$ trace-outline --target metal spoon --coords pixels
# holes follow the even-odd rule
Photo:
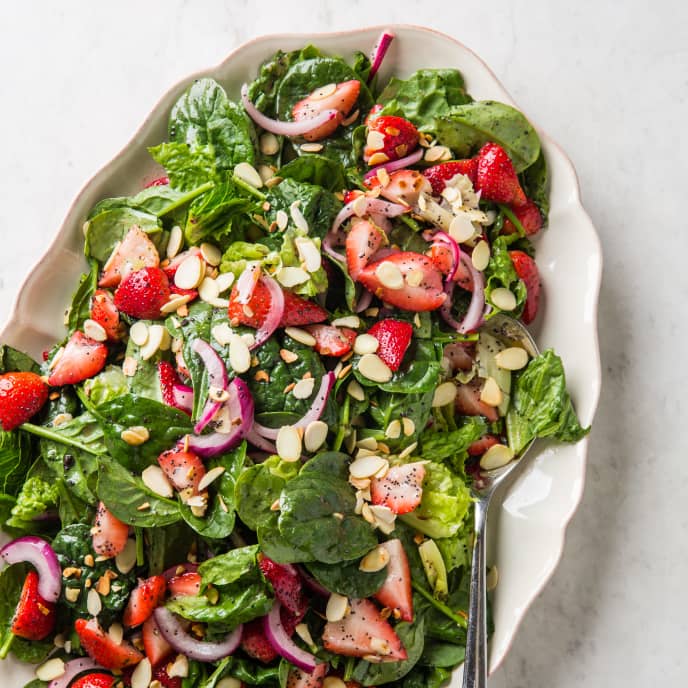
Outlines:
[[[473,483],[472,494],[475,500],[474,507],[475,531],[471,570],[469,611],[468,615],[466,652],[464,665],[463,688],[486,688],[487,684],[486,584],[486,530],[489,505],[497,489],[506,482],[509,476],[513,477],[514,469],[523,463],[522,459],[532,445],[532,441],[507,465],[492,471],[482,471],[480,480]],[[512,318],[499,314],[488,321],[484,328],[489,333],[510,345],[521,345],[533,358],[539,354],[538,349],[530,334],[522,324]]]

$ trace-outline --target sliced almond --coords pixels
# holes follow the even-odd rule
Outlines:
[[[306,237],[297,237],[294,241],[300,259],[303,263],[307,272],[313,273],[320,269],[322,262],[322,255],[320,250],[312,240]]]
[[[268,132],[261,135],[259,142],[261,152],[265,155],[272,156],[279,152],[280,144],[279,146],[279,141],[273,133]]]
[[[203,477],[200,481],[198,485],[198,491],[203,492],[216,480],[225,472],[225,468],[222,466],[217,466],[209,470]]]
[[[495,356],[495,361],[498,366],[503,369],[513,371],[522,369],[527,365],[529,358],[528,353],[523,349],[519,347],[510,347],[498,352]]]
[[[368,133],[366,140],[366,148],[367,148],[373,151],[378,151],[383,149],[385,145],[385,136],[382,132],[372,129]]]
[[[172,294],[167,302],[160,309],[162,315],[168,315],[177,311],[188,303],[192,298],[190,294]]]
[[[76,588],[68,587],[65,592],[65,598],[72,603],[76,603],[80,596],[81,591],[80,588]]]
[[[201,255],[207,264],[214,267],[220,264],[222,256],[220,249],[211,243],[203,242],[200,247]]]
[[[123,626],[119,622],[115,622],[111,624],[108,630],[108,636],[112,639],[115,644],[119,645],[122,643],[124,632]]]
[[[464,243],[470,241],[475,234],[475,229],[468,215],[463,212],[458,212],[453,218],[449,226],[448,233],[459,243]]]
[[[341,621],[347,614],[349,607],[348,598],[337,593],[332,593],[327,602],[325,614],[328,621],[333,622]]]
[[[389,655],[392,651],[388,641],[378,637],[372,637],[370,641],[370,646],[373,651],[378,655],[384,656]],[[134,685],[132,688],[136,688]]]
[[[424,156],[426,161],[431,162],[436,162],[444,160],[449,160],[452,156],[451,150],[445,146],[437,145],[427,149]]]
[[[413,453],[418,446],[418,442],[414,442],[407,446],[403,451],[399,453],[399,459],[404,460]]]
[[[359,317],[355,315],[348,315],[332,320],[331,325],[338,327],[348,327],[353,329],[357,329],[361,326],[361,322]]]
[[[310,278],[310,274],[300,267],[282,267],[276,276],[277,281],[285,287],[290,288],[307,282]]]
[[[202,300],[206,302],[209,302],[219,297],[219,288],[215,280],[206,276],[202,281],[198,288],[199,295]]]
[[[150,438],[150,434],[147,428],[143,426],[132,426],[122,431],[120,435],[122,440],[131,446],[139,446],[145,443]]]
[[[260,188],[263,186],[263,182],[257,170],[250,164],[246,162],[240,162],[234,169],[234,175],[254,188]]]
[[[371,354],[376,352],[379,347],[379,340],[370,334],[361,334],[356,337],[354,344],[354,352],[359,355]]]
[[[370,478],[383,469],[389,468],[389,461],[379,456],[373,455],[358,458],[350,464],[349,469],[350,474],[353,478],[358,479]]]
[[[289,337],[298,342],[305,345],[311,347],[315,346],[316,342],[315,338],[307,331],[300,328],[292,327],[285,328],[285,332]]]
[[[418,269],[413,269],[415,270],[410,271],[406,277],[406,282],[409,286],[414,287],[420,286],[424,279],[424,274],[422,270]]]
[[[495,379],[491,377],[487,377],[481,390],[480,396],[480,400],[489,406],[496,407],[502,403],[503,399],[503,393]]]
[[[107,333],[101,324],[90,318],[84,321],[83,326],[83,331],[86,336],[98,342],[103,342],[107,340]]]
[[[167,675],[171,678],[179,677],[180,678],[186,678],[189,674],[189,662],[187,657],[183,654],[179,654],[172,663],[167,666]]]
[[[87,600],[87,610],[90,615],[94,617],[98,616],[102,610],[102,601],[100,596],[96,589],[92,589],[88,591]]]
[[[303,441],[306,451],[313,453],[315,452],[325,443],[329,429],[327,424],[323,421],[317,420],[308,424],[305,429],[304,434]]]
[[[336,89],[336,83],[330,83],[316,89],[312,93],[309,97],[312,100],[319,100],[330,96],[335,93]]]
[[[288,215],[285,211],[280,209],[276,212],[275,220],[279,229],[283,230],[287,227],[289,219]]]
[[[303,231],[307,233],[309,231],[309,227],[307,222],[300,208],[300,201],[293,201],[290,207],[290,214],[295,226]]]
[[[485,470],[494,470],[506,465],[514,458],[514,453],[508,446],[501,444],[495,444],[490,447],[480,459],[480,466]]]
[[[163,497],[169,498],[173,496],[174,492],[173,488],[167,477],[160,467],[156,465],[152,465],[145,468],[141,475],[143,483],[153,492]]]
[[[358,364],[358,370],[363,376],[372,381],[380,383],[384,383],[390,381],[393,374],[390,368],[384,363],[380,357],[373,353],[369,353],[362,356]]]
[[[301,144],[300,148],[303,152],[310,153],[317,153],[323,150],[324,146],[320,143],[315,142],[311,143],[307,143]]]
[[[353,379],[347,384],[347,393],[354,399],[361,402],[365,401],[365,392],[360,384],[357,380]]]
[[[398,439],[401,434],[401,423],[397,418],[389,423],[385,431],[385,436],[391,439]]]
[[[298,381],[292,391],[295,398],[300,399],[308,399],[312,394],[314,390],[315,382],[315,378],[308,378],[306,379],[302,379]]]
[[[140,355],[143,360],[148,360],[154,356],[161,347],[165,334],[167,331],[165,327],[161,325],[156,324],[150,326],[148,329],[148,338],[145,344],[140,349]]]
[[[380,167],[376,173],[377,178],[383,188],[387,186],[390,181],[390,177],[388,172],[386,168]]]
[[[352,209],[354,213],[357,217],[363,217],[367,213],[368,207],[368,198],[364,195],[358,195],[352,202]]]
[[[308,646],[313,647],[315,644],[307,624],[305,623],[300,623],[295,626],[295,631],[297,634]],[[323,680],[323,688],[325,688],[325,684]]]
[[[232,333],[229,343],[229,361],[230,365],[235,372],[239,374],[246,372],[251,366],[251,354],[249,348],[244,340],[238,335]]]
[[[359,565],[359,570],[370,573],[380,571],[389,563],[390,557],[388,550],[382,546],[378,546],[363,557]]]
[[[128,573],[133,569],[137,559],[136,542],[134,539],[128,539],[124,549],[115,558],[115,565],[120,572],[124,574]]]
[[[415,430],[415,425],[414,421],[410,418],[404,417],[402,420],[402,429],[404,436],[410,436],[414,434]]]
[[[370,505],[371,512],[377,521],[381,521],[386,523],[393,524],[396,518],[396,515],[389,507],[381,505]]]
[[[220,273],[215,279],[219,294],[221,294],[229,289],[233,284],[235,280],[235,275],[230,272],[225,273]]]
[[[65,674],[65,662],[60,658],[54,657],[45,662],[36,669],[35,674],[38,679],[45,682],[54,681]]]
[[[192,254],[183,260],[177,269],[174,278],[174,282],[177,287],[181,289],[195,289],[201,282],[205,274],[205,264],[198,255]]]
[[[491,291],[490,299],[496,307],[503,311],[511,311],[515,309],[517,304],[517,300],[513,292],[506,288],[499,287]]]
[[[140,347],[145,345],[149,336],[148,327],[146,323],[142,321],[136,321],[131,327],[129,331],[130,337],[135,344]]]
[[[486,240],[480,240],[476,245],[471,255],[471,260],[476,270],[483,271],[487,268],[490,258],[490,247]]]
[[[166,250],[167,258],[172,259],[178,254],[182,247],[184,239],[183,237],[183,233],[179,225],[174,225],[171,230]]]
[[[149,688],[152,678],[152,669],[150,661],[148,658],[144,657],[136,666],[131,676],[131,688]]]
[[[385,163],[389,161],[389,157],[385,153],[381,152],[375,152],[369,159],[368,164],[372,166]]]
[[[278,455],[285,461],[294,462],[299,460],[302,452],[302,441],[301,436],[297,429],[292,426],[284,426],[279,429],[276,440],[276,446]]]
[[[225,346],[229,344],[232,337],[236,335],[232,330],[227,323],[222,323],[215,326],[211,329],[211,335],[220,345]]]
[[[439,385],[435,390],[431,406],[435,408],[445,406],[454,402],[457,394],[457,388],[454,382],[448,381]]]
[[[370,450],[373,451],[377,450],[378,444],[377,440],[373,437],[366,437],[362,438],[356,442],[356,447],[360,449]]]
[[[401,290],[404,286],[404,280],[402,272],[398,266],[390,261],[383,260],[376,268],[375,273],[383,287],[393,290]]]

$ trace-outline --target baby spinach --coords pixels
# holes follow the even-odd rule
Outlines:
[[[506,419],[507,435],[510,447],[517,454],[521,451],[535,438],[552,437],[562,442],[577,442],[589,432],[589,428],[583,428],[578,419],[566,386],[565,374],[561,358],[550,349],[531,360],[526,368],[516,375],[516,379],[512,389],[512,401]]]
[[[162,497],[145,486],[141,478],[134,475],[116,461],[105,455],[99,457],[100,466],[97,491],[99,497],[116,517],[129,525],[147,528],[154,528],[171,524],[177,522],[181,517],[178,504],[173,500]]]
[[[358,599],[369,597],[375,594],[381,587],[387,576],[387,566],[376,572],[364,572],[359,569],[359,560],[335,565],[311,562],[306,567],[319,583],[332,592]]]
[[[6,525],[12,528],[33,532],[37,525],[34,521],[47,513],[56,509],[59,498],[59,484],[47,482],[38,476],[32,476],[25,481],[14,505],[11,510],[11,516],[7,521]]]
[[[405,688],[441,688],[449,683],[451,676],[451,670],[446,668],[422,666],[420,662],[405,676],[401,685]]]
[[[486,299],[490,302],[490,295],[494,289],[503,287],[511,290],[516,297],[517,304],[514,310],[508,313],[514,317],[518,317],[522,312],[527,296],[527,291],[525,285],[516,272],[508,250],[508,237],[500,236],[492,242],[490,261],[485,271],[486,281],[485,291]],[[499,311],[493,307],[493,314]]]
[[[91,405],[96,407],[128,392],[129,390],[129,379],[124,375],[120,366],[112,365],[108,365],[99,373],[95,376],[83,382],[82,390]]]
[[[19,371],[17,372],[31,372],[40,373],[40,367],[30,356],[6,344],[0,345],[0,373]]]
[[[166,526],[157,526],[153,529],[145,531],[144,537],[145,557],[150,575],[156,575],[186,559],[186,553],[197,547],[197,537],[195,532],[188,528],[183,520]]]
[[[540,140],[535,130],[522,113],[511,106],[498,102],[489,100],[472,102],[453,107],[438,119],[437,130],[437,137],[440,143],[449,147],[457,157],[469,157],[487,142],[497,143],[505,150],[511,159],[517,172],[521,172],[536,162],[540,154]]]
[[[345,169],[340,162],[317,154],[312,154],[293,159],[277,171],[277,176],[287,179],[292,179],[299,182],[304,182],[318,186],[332,192],[342,191],[348,187]]]
[[[136,367],[132,376],[121,374],[125,384],[125,392],[141,397],[151,399],[157,402],[162,402],[162,394],[158,372],[158,364],[165,356],[164,352],[158,351],[151,357],[144,359],[141,353],[141,347],[136,344],[133,339],[129,338],[125,354],[125,358],[130,358],[136,360]],[[117,385],[122,381],[118,374],[113,372],[110,380]],[[113,396],[106,394],[107,402],[121,395],[121,393]],[[140,320],[148,326],[155,324],[154,321]],[[114,369],[121,372],[121,368]],[[87,381],[86,386],[90,386]]]
[[[96,260],[101,263],[105,263],[110,256],[117,243],[123,239],[131,227],[135,225],[148,234],[154,242],[160,242],[162,234],[162,226],[156,215],[128,207],[115,207],[103,211],[92,217],[87,222],[86,237],[84,247],[85,255]]]
[[[20,488],[31,462],[32,444],[30,436],[19,429],[11,432],[0,431],[0,492],[14,496]]]
[[[534,201],[537,205],[546,222],[549,211],[550,203],[549,199],[550,185],[549,171],[546,159],[542,149],[537,159],[521,175],[522,185],[528,198]]]
[[[79,285],[72,299],[68,317],[68,329],[71,332],[81,327],[86,319],[90,318],[91,302],[91,298],[94,292],[97,288],[99,268],[96,261],[92,259],[90,271],[82,275],[80,279]]]
[[[207,147],[191,147],[185,143],[168,142],[148,149],[154,160],[164,167],[173,187],[182,191],[189,191],[209,182],[215,182],[219,181],[213,151]]]
[[[434,428],[426,430],[420,435],[420,454],[425,459],[437,462],[448,462],[454,468],[460,466],[467,456],[466,451],[470,445],[488,431],[488,426],[483,417],[466,417],[457,430],[439,432]]]
[[[374,402],[368,408],[368,414],[376,427],[384,431],[393,420],[410,419],[414,425],[414,436],[426,427],[432,408],[432,402],[435,390],[417,393],[402,393],[378,392],[374,397]],[[408,444],[410,439],[405,437],[403,441]]]
[[[259,550],[257,544],[234,549],[224,554],[213,557],[202,563],[198,569],[204,588],[209,585],[218,586],[230,585],[241,579],[246,580],[252,579],[260,580],[261,576],[259,572],[257,558]]]

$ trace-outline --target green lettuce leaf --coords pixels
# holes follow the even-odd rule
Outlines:
[[[28,478],[24,483],[21,490],[17,496],[17,501],[11,510],[11,516],[7,522],[8,527],[31,531],[33,527],[31,522],[48,511],[56,509],[59,498],[59,489],[57,484],[47,482],[37,476]]]

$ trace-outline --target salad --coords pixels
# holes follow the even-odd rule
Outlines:
[[[0,551],[0,655],[37,665],[31,688],[197,688],[356,688],[366,686],[440,687],[464,659],[472,530],[472,484],[516,458],[536,437],[574,443],[586,434],[574,412],[560,358],[550,350],[534,356],[489,325],[505,315],[530,324],[537,316],[541,288],[534,243],[548,218],[548,173],[537,133],[521,113],[504,103],[473,100],[458,69],[426,69],[381,83],[377,73],[393,35],[385,31],[369,57],[359,52],[348,61],[310,46],[270,56],[236,102],[210,77],[196,80],[169,112],[169,139],[148,150],[165,172],[132,196],[101,199],[84,220],[84,250],[88,262],[64,319],[67,335],[37,362],[6,344],[0,347],[0,524],[11,539]]]

